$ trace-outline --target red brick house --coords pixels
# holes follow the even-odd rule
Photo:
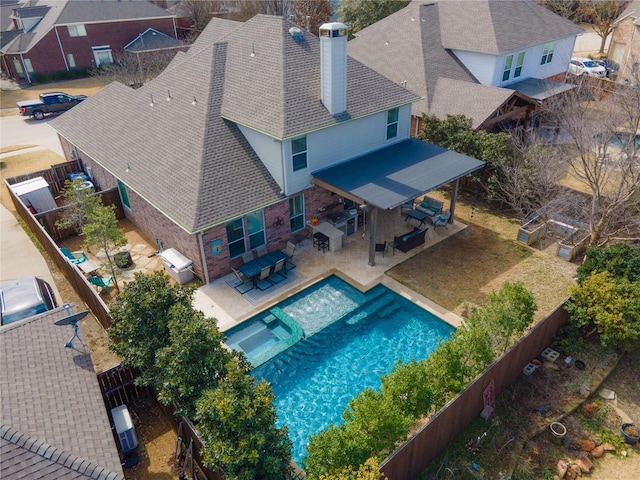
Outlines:
[[[34,75],[89,68],[112,62],[114,55],[122,52],[123,48],[142,33],[150,28],[176,39],[175,17],[147,0],[131,0],[127,1],[109,0],[98,1],[88,0],[35,0],[17,5],[11,16],[13,20],[12,29],[2,32],[0,36],[1,71],[20,83],[31,83]]]

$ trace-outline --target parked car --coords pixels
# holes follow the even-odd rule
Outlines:
[[[613,62],[610,61],[605,58],[606,59],[601,59],[595,60],[596,63],[601,66],[605,68],[606,72],[606,77],[609,78],[615,77],[615,75],[618,71],[618,65]]]
[[[0,325],[5,325],[54,309],[58,306],[53,289],[45,280],[35,277],[24,277],[16,280],[4,282],[0,286],[0,293],[1,315]]]
[[[593,60],[586,58],[573,57],[570,62],[568,72],[575,75],[588,75],[592,76],[601,77],[601,78],[606,76],[606,69],[602,66],[597,63]]]
[[[42,120],[47,113],[58,113],[66,111],[84,100],[88,97],[84,95],[71,95],[61,92],[48,92],[40,94],[39,100],[33,100],[17,102],[20,116],[32,116],[37,120]]]

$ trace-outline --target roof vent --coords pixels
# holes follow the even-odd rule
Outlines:
[[[303,32],[300,28],[296,27],[290,27],[289,32],[295,41],[298,42],[303,41],[304,37]]]

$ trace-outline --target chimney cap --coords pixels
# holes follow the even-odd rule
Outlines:
[[[338,22],[332,22],[323,24],[319,27],[320,37],[336,37],[347,36],[347,32],[348,28],[345,24]]]

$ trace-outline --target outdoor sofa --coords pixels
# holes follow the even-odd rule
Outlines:
[[[414,228],[414,230],[403,235],[399,236],[394,236],[394,247],[403,252],[407,252],[412,249],[420,245],[424,244],[427,230],[428,229],[422,230],[418,228]]]
[[[444,202],[425,196],[419,204],[414,207],[414,209],[426,214],[431,218],[441,213],[443,208]]]

